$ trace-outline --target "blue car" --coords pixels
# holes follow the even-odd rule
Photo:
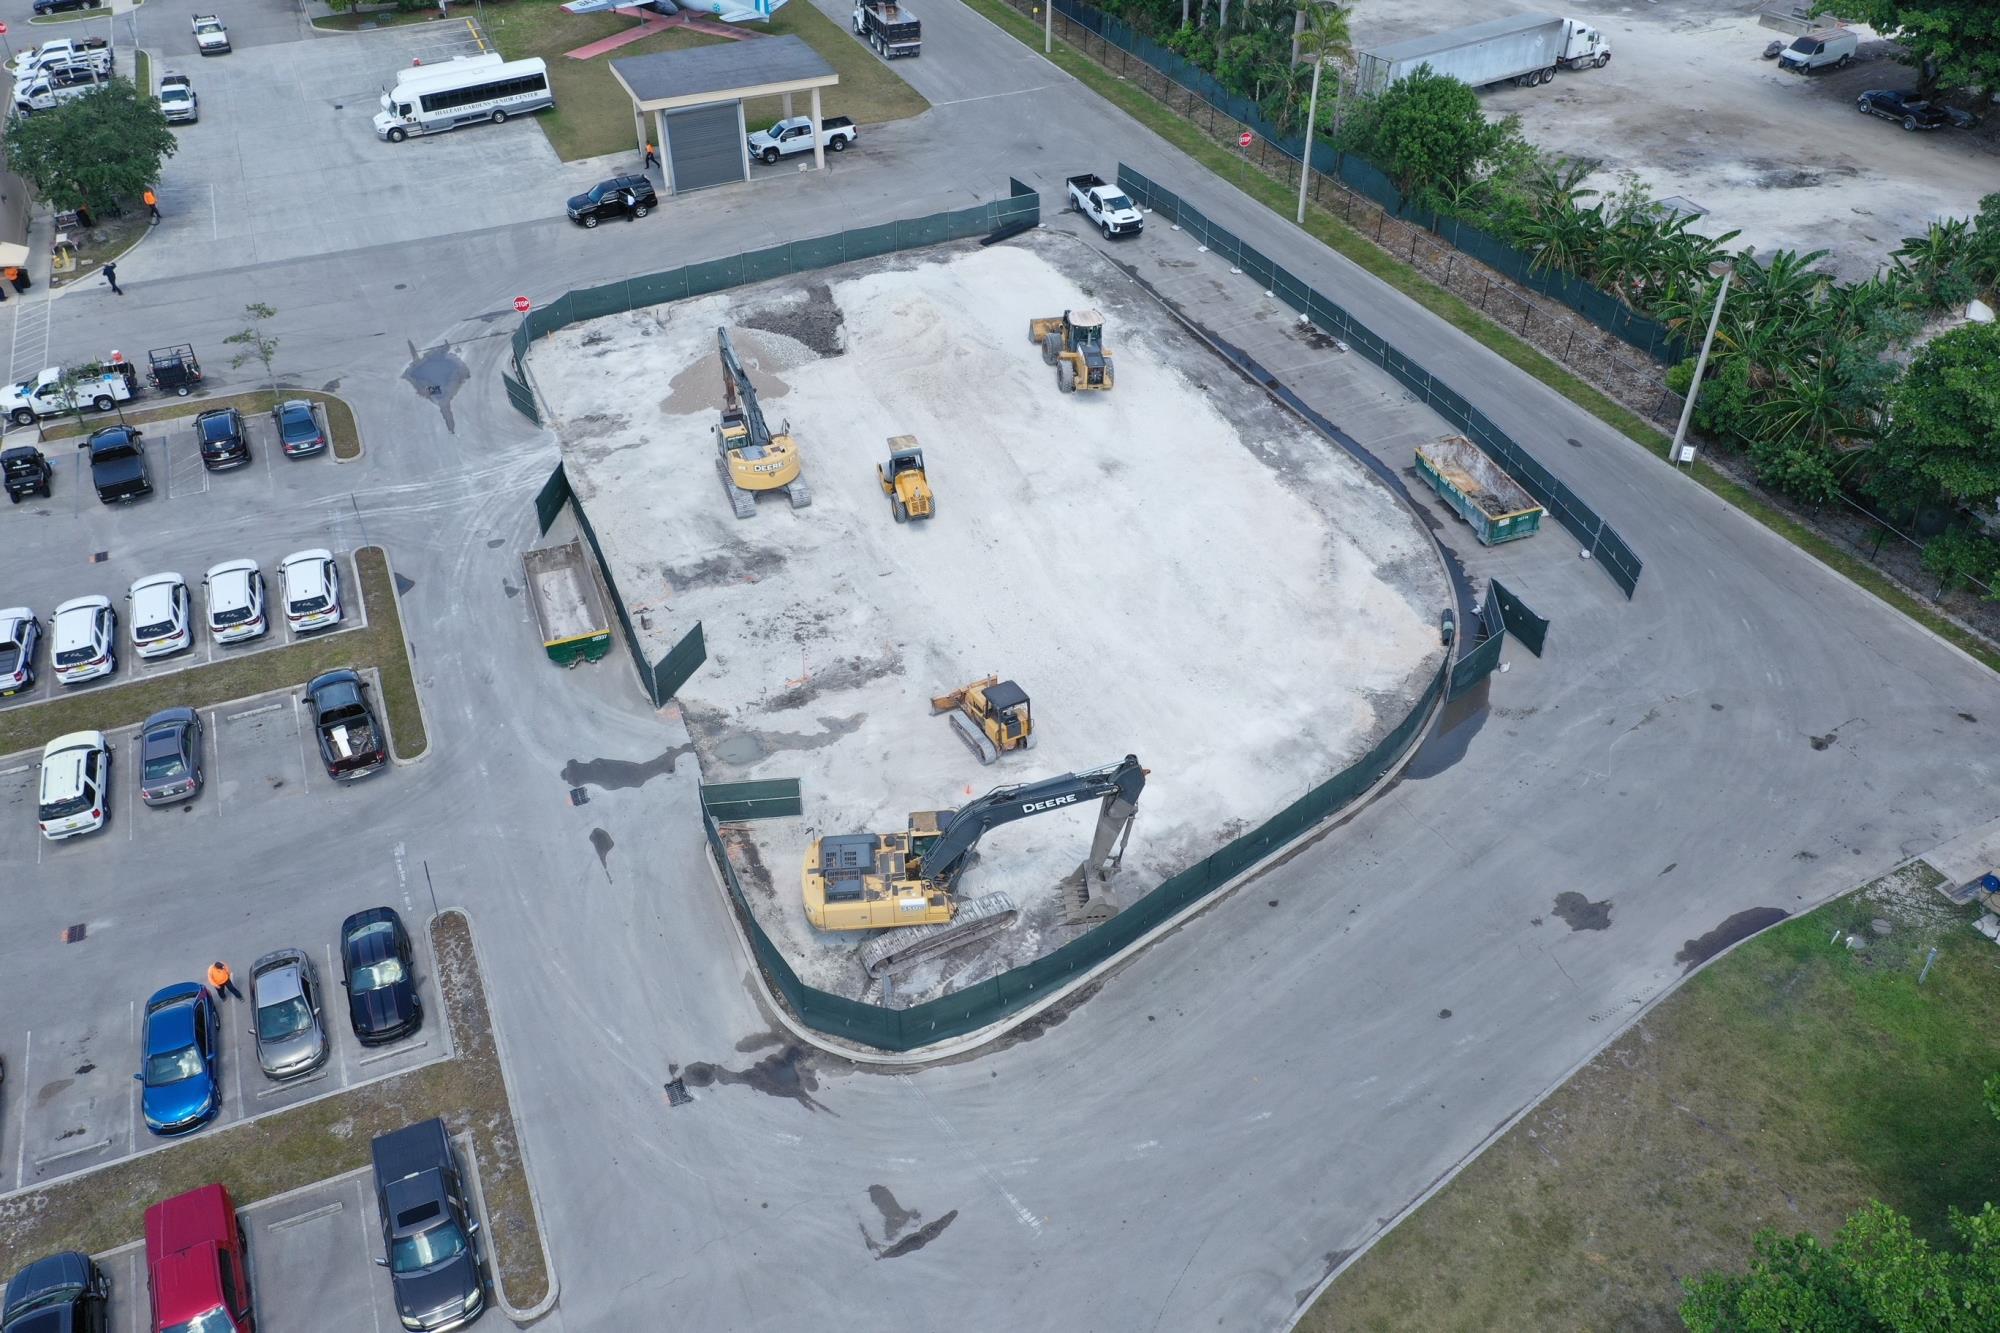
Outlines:
[[[188,981],[163,988],[150,997],[145,1010],[141,1070],[135,1077],[143,1084],[142,1109],[148,1130],[158,1135],[175,1135],[195,1130],[217,1115],[220,1104],[218,1008],[205,986]]]

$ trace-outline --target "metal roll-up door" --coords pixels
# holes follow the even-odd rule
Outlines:
[[[738,105],[734,101],[672,112],[666,115],[666,137],[675,194],[745,179],[744,144]]]

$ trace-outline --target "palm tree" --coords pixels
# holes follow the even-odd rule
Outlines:
[[[1300,193],[1296,221],[1303,226],[1311,165],[1311,156],[1316,134],[1316,106],[1324,60],[1329,56],[1344,56],[1352,53],[1348,11],[1333,2],[1314,6],[1304,32],[1294,40],[1313,60],[1313,75],[1302,151]]]
[[[1542,217],[1574,207],[1580,199],[1598,195],[1598,190],[1582,188],[1582,182],[1596,168],[1593,163],[1576,161],[1567,157],[1539,158],[1535,167],[1523,183],[1527,192],[1531,216]]]
[[[1958,304],[1971,296],[1973,284],[1965,274],[1965,259],[1972,234],[1965,219],[1951,218],[1932,222],[1924,236],[1904,238],[1900,246],[1892,255],[1897,271],[1906,277],[1928,311]]]

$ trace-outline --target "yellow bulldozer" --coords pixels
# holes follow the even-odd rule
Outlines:
[[[1030,319],[1029,339],[1041,348],[1044,361],[1054,366],[1058,388],[1062,392],[1110,390],[1114,385],[1113,356],[1103,348],[1103,317],[1093,309],[1065,310],[1061,316]]]
[[[987,766],[995,762],[1002,754],[1033,749],[1035,744],[1029,697],[1014,681],[991,675],[931,700],[933,715],[950,712],[950,723],[955,733]]]
[[[737,519],[754,517],[758,493],[783,490],[795,510],[811,504],[810,492],[802,472],[802,459],[787,426],[775,433],[768,427],[749,376],[738,359],[725,328],[718,328],[719,354],[723,372],[725,402],[714,432],[718,450],[717,469]]]
[[[900,523],[915,519],[927,519],[933,516],[935,505],[934,495],[929,485],[922,453],[914,436],[902,435],[888,439],[889,456],[887,464],[878,464],[878,482],[889,500],[895,521]]]

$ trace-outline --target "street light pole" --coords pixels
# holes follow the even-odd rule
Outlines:
[[[1311,150],[1314,144],[1317,96],[1319,91],[1324,58],[1323,54],[1315,57],[1309,104],[1309,109],[1302,147],[1300,182],[1296,219],[1297,225],[1304,226],[1306,214],[1308,189],[1311,168]]]
[[[1733,267],[1725,270],[1682,411],[1670,449],[1669,462],[1675,464],[1692,461],[1692,449],[1687,450],[1688,457],[1683,458],[1683,443],[1691,418],[1728,289],[1733,278]]]
[[[1053,0],[1043,0],[1043,9],[1045,21],[1045,27],[1044,38],[1045,42],[1044,51],[1045,56],[1052,53],[1052,36],[1053,14],[1054,7]]]

